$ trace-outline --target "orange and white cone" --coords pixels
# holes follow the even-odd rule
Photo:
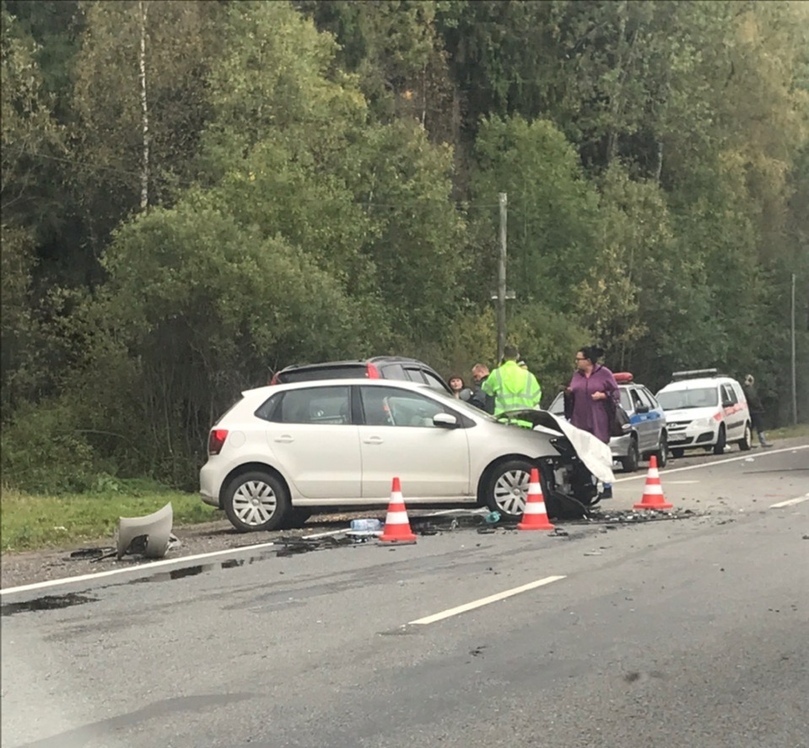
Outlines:
[[[555,526],[549,522],[539,477],[539,473],[537,468],[532,468],[530,476],[529,488],[522,520],[517,526],[517,530],[554,530]]]
[[[394,477],[392,483],[392,489],[383,532],[379,539],[381,542],[405,544],[416,542],[416,536],[411,529],[401,489],[399,477]]]
[[[673,505],[667,502],[664,495],[657,465],[657,459],[655,455],[651,455],[650,461],[643,495],[641,501],[633,506],[633,509],[653,509],[660,510],[671,509]]]

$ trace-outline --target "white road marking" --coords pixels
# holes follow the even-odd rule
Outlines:
[[[700,469],[708,468],[733,462],[747,460],[749,456],[745,455],[731,458],[718,460],[700,464],[671,469],[660,469],[661,476],[667,476],[675,473]],[[756,459],[761,459],[777,454],[792,453],[802,450],[809,449],[809,445],[800,445],[792,447],[775,450],[768,450],[756,455]],[[636,480],[645,480],[646,476],[646,472],[639,472],[638,474],[628,477],[616,479],[613,483],[618,483]]]
[[[216,557],[264,549],[276,544],[272,542],[265,543],[218,551],[150,562],[126,567],[88,574],[51,580],[8,588],[0,589],[0,597],[11,594],[49,588],[81,582],[93,582],[99,579],[122,574],[143,573],[158,568],[163,568]]]
[[[409,622],[409,625],[425,625],[437,622],[456,615],[511,597],[566,578],[565,576],[550,576],[545,578],[483,598],[419,619]]]
[[[314,539],[342,534],[345,534],[349,530],[342,529],[330,531],[304,536],[301,539],[305,540]]]
[[[799,504],[804,502],[809,501],[809,492],[804,497],[798,497],[780,502],[770,505],[769,508],[779,508]]]
[[[676,485],[697,484],[701,482],[698,480],[670,480],[672,481],[667,481],[667,485]]]

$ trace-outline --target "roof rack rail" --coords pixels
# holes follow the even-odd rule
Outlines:
[[[707,369],[689,370],[673,372],[672,377],[673,381],[680,381],[686,379],[705,377],[713,377],[720,376],[716,368],[709,368]]]

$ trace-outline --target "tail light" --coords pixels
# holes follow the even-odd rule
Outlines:
[[[372,364],[367,364],[367,377],[371,379],[380,379],[381,375],[378,368]]]
[[[212,429],[209,434],[208,449],[208,455],[219,455],[226,440],[228,433],[228,429]]]

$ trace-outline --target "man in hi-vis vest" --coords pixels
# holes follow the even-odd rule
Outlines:
[[[507,344],[504,348],[504,363],[492,372],[482,385],[482,390],[495,398],[494,416],[498,417],[505,412],[523,409],[532,409],[539,405],[541,397],[541,388],[534,374],[518,365],[519,353],[516,347]]]

